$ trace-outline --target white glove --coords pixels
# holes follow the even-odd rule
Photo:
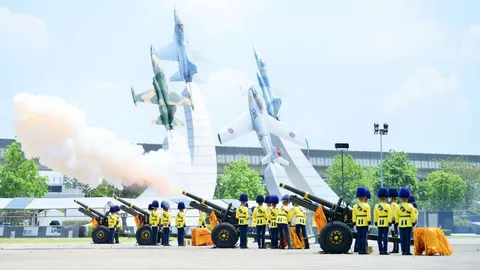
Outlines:
[[[393,231],[394,231],[394,224],[390,225],[390,230]]]

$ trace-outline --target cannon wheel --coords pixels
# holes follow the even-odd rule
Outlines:
[[[136,230],[136,239],[138,244],[141,245],[151,245],[152,243],[152,229],[151,227],[147,225],[143,225],[143,226]]]
[[[212,241],[217,248],[233,248],[236,244],[238,240],[239,237],[237,229],[231,224],[229,223],[221,223],[214,227],[214,228],[211,235]]]
[[[319,241],[320,246],[323,251],[327,253],[336,254],[348,253],[352,245],[353,237],[350,229],[345,223],[337,221],[333,221],[326,224],[326,225],[322,230],[320,234]]]
[[[109,242],[109,230],[106,226],[100,225],[93,229],[92,234],[92,239],[95,244],[105,244]]]

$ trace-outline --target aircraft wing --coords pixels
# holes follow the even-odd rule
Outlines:
[[[253,127],[251,118],[247,110],[232,122],[221,130],[218,134],[218,138],[221,144],[225,143],[236,138],[243,136],[252,131],[253,131]]]
[[[177,49],[174,42],[172,42],[170,43],[157,52],[157,55],[160,60],[171,61],[178,61],[177,53]]]
[[[169,95],[169,100],[168,105],[183,106],[190,106],[191,104],[191,100],[175,92],[170,92]]]
[[[131,92],[133,100],[135,105],[139,102],[155,104],[157,104],[157,97],[153,88],[150,89],[139,94],[136,94],[133,87],[131,87]]]
[[[289,126],[282,122],[277,120],[269,115],[265,114],[265,120],[268,130],[270,133],[285,139],[289,140],[298,144],[302,146],[306,146],[307,143],[305,137],[299,132],[292,130]]]

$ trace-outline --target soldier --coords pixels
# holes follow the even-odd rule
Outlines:
[[[279,230],[280,246],[281,249],[284,249],[284,235],[287,241],[288,249],[292,249],[289,228],[289,224],[291,220],[291,216],[289,206],[289,195],[285,194],[282,198],[282,206],[281,204],[279,211],[278,209],[277,224]]]
[[[267,225],[266,230],[268,230],[269,234],[270,235],[271,235],[270,228],[270,214],[271,206],[270,199],[270,195],[266,195],[265,198],[266,209],[266,213]]]
[[[356,192],[356,196],[359,200],[359,202],[353,206],[353,215],[352,219],[354,224],[357,231],[358,247],[358,254],[369,254],[366,252],[367,242],[366,244],[367,239],[366,239],[371,218],[370,208],[368,204],[365,202],[367,198],[367,190],[363,187],[359,187]]]
[[[384,187],[380,187],[377,194],[380,202],[375,205],[374,212],[374,218],[375,226],[377,226],[377,232],[378,237],[377,241],[380,255],[391,255],[387,252],[388,240],[388,231],[390,226],[392,222],[392,215],[391,206],[386,201],[388,197],[388,190]]]
[[[415,220],[415,214],[414,207],[408,203],[408,199],[410,196],[410,192],[408,188],[402,187],[399,192],[399,196],[402,202],[400,205],[398,205],[395,218],[398,223],[400,234],[400,243],[402,251],[402,255],[412,255],[410,252],[410,242],[413,224]]]
[[[185,206],[184,202],[179,202],[177,207],[179,211],[175,219],[175,223],[177,230],[177,236],[178,246],[184,246],[185,224],[186,226],[185,219],[185,214],[184,212]]]
[[[305,249],[309,249],[309,243],[305,225],[306,221],[306,212],[303,208],[292,203],[293,207],[292,216],[295,216],[295,222],[296,236],[297,234],[299,241],[303,235]]]
[[[256,224],[257,240],[259,249],[265,249],[265,234],[267,222],[267,211],[265,207],[264,205],[263,207],[264,199],[263,195],[257,195],[256,200],[258,207],[256,207],[253,213],[253,220],[256,220]]]
[[[151,212],[149,216],[149,222],[152,228],[152,245],[157,245],[158,233],[158,227],[160,220],[159,215],[157,211],[159,204],[157,200],[154,200],[150,206],[151,206]]]
[[[392,237],[398,237],[398,225],[396,220],[395,219],[397,208],[397,203],[396,203],[398,195],[398,191],[396,187],[391,187],[388,192],[389,194],[390,200],[389,202],[391,206],[393,220],[392,218],[392,226],[390,226],[390,229]],[[393,246],[393,250],[389,252],[391,253],[399,253],[399,243],[394,241]]]
[[[279,199],[277,195],[271,195],[270,197],[271,209],[269,210],[270,230],[271,245],[271,249],[276,249],[278,246],[278,236],[279,234],[277,220],[279,209],[277,209],[277,204],[279,203]]]
[[[162,245],[165,246],[170,246],[169,241],[169,236],[171,221],[171,216],[169,210],[169,203],[166,201],[162,201],[161,204],[161,208],[163,209],[161,217],[162,233]]]
[[[238,219],[238,223],[240,232],[240,248],[244,249],[247,248],[247,235],[248,231],[249,215],[249,210],[247,206],[246,205],[248,201],[248,197],[247,194],[243,193],[239,196],[239,200],[241,203],[240,207],[236,210],[236,218]]]
[[[201,211],[199,211],[199,218],[198,227],[201,228],[205,228],[206,226],[206,213]]]
[[[256,225],[257,221],[253,215],[254,212],[256,208],[254,205],[251,209],[252,217],[252,231],[255,235],[254,238],[253,243],[258,243],[258,233]]]
[[[121,217],[121,216],[117,213],[121,211],[120,206],[116,205],[118,206],[115,206],[116,213],[118,217],[116,230],[115,233],[114,237],[115,239],[115,244],[119,244],[119,234],[123,231],[123,227]]]
[[[114,237],[118,220],[118,215],[116,215],[116,208],[117,207],[113,206],[111,207],[110,208],[110,213],[107,217],[107,220],[109,232],[109,242],[110,244],[114,244]]]

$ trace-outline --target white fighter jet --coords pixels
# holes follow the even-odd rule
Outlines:
[[[303,146],[306,146],[306,140],[300,132],[293,131],[289,126],[282,122],[275,119],[266,112],[265,105],[261,95],[258,94],[254,87],[250,87],[248,91],[248,96],[249,112],[244,112],[231,123],[222,129],[218,134],[218,138],[221,144],[223,144],[231,140],[244,135],[252,131],[256,132],[259,141],[266,155],[261,161],[262,164],[267,164],[271,162],[277,163],[285,166],[289,166],[289,162],[281,157],[281,152],[279,148],[273,146],[270,135],[270,133],[282,138],[292,141]]]

